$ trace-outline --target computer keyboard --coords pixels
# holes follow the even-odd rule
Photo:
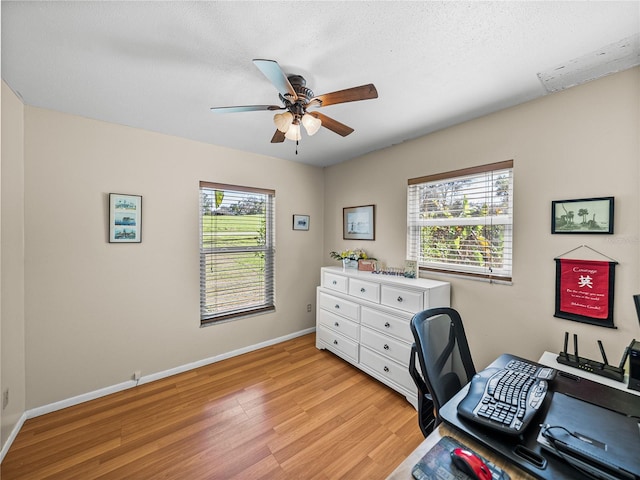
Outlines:
[[[520,434],[525,430],[545,399],[548,389],[548,382],[555,378],[556,370],[552,368],[542,366],[522,360],[511,359],[504,368],[489,368],[477,374],[472,378],[468,393],[458,406],[457,410],[460,415],[477,423],[507,434]]]

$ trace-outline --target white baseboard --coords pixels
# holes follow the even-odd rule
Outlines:
[[[246,353],[273,345],[304,335],[315,332],[313,331],[317,330],[313,327],[308,329],[300,331],[253,345],[249,346],[195,362],[177,367],[172,369],[141,377],[137,383],[138,385],[147,383],[161,379],[170,376],[224,360],[230,358]],[[133,380],[132,383],[137,384]]]
[[[26,413],[23,413],[14,427],[11,432],[5,443],[0,451],[0,465],[13,442],[17,436],[27,418]]]
[[[13,429],[7,441],[0,452],[0,464],[16,437],[22,426],[26,420],[95,399],[130,388],[181,373],[243,354],[283,342],[315,331],[314,327],[280,337],[208,358],[163,371],[141,377],[139,381],[131,380],[80,395],[46,405],[27,410]]]
[[[25,413],[28,419],[40,416],[46,414],[98,398],[136,386],[137,382],[132,380],[90,392],[66,399],[46,405],[28,410]]]

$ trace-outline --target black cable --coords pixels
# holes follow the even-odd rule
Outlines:
[[[543,436],[551,441],[559,441],[550,433],[548,433],[549,430],[554,429],[559,429],[563,430],[569,435],[575,438],[579,439],[581,438],[571,432],[566,428],[562,426],[556,425],[552,426],[547,424],[541,424],[543,425],[539,425],[543,428],[542,432]]]
[[[563,426],[555,425],[541,424],[542,430],[541,432],[543,437],[549,441],[555,451],[563,460],[589,478],[593,480],[601,480],[601,477],[596,476],[576,463],[576,460],[564,454],[558,446],[557,443],[561,441],[548,431],[554,429],[559,429],[565,431],[570,436],[580,440],[580,438]]]

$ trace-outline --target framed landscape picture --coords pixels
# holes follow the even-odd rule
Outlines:
[[[614,228],[614,197],[602,197],[598,198],[552,201],[551,221],[551,234],[613,234]]]
[[[343,239],[371,240],[375,240],[375,205],[367,205],[365,206],[349,207],[343,208]]]
[[[109,243],[141,243],[141,232],[142,212],[141,208],[142,196],[125,194],[109,193]]]

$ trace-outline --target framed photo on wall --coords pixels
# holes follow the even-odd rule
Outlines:
[[[109,243],[141,243],[142,210],[141,208],[142,196],[136,195],[109,193]]]
[[[310,216],[308,215],[302,215],[294,214],[293,217],[293,230],[299,230],[308,231],[309,229]]]
[[[602,198],[578,199],[572,200],[552,201],[551,224],[551,234],[613,234],[614,228],[614,197],[600,197]]]
[[[366,206],[349,207],[343,208],[343,239],[370,240],[375,240],[375,205],[364,205]]]

